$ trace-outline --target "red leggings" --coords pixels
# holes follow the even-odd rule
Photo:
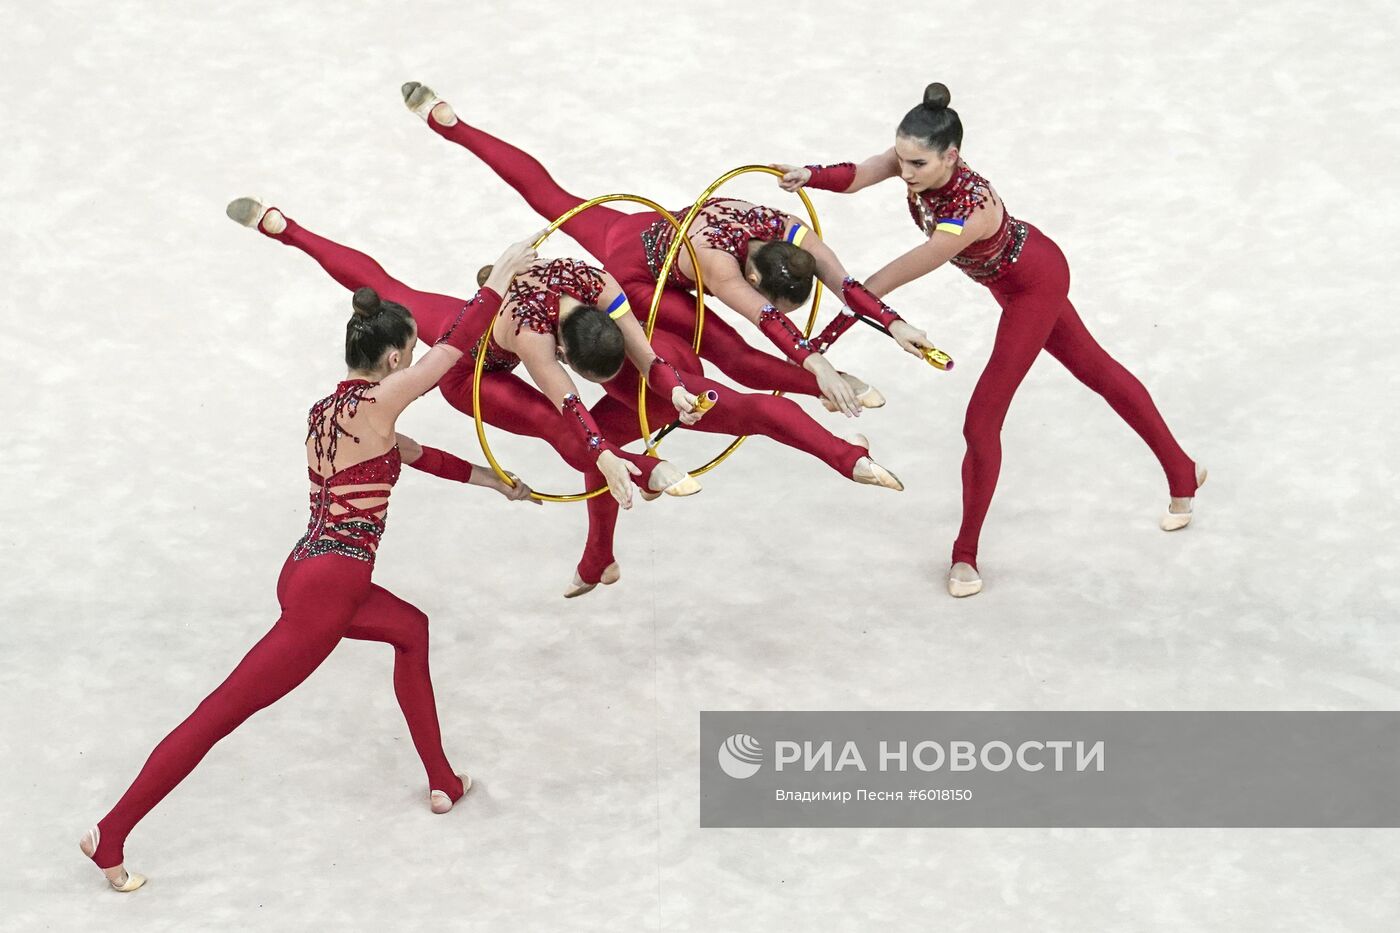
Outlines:
[[[99,822],[100,844],[93,857],[98,867],[111,868],[124,862],[123,844],[134,826],[191,772],[216,743],[258,711],[274,703],[299,685],[326,659],[342,638],[384,642],[394,647],[394,690],[416,749],[426,769],[430,787],[460,798],[462,787],[442,749],[428,660],[428,619],[423,612],[371,582],[371,564],[344,556],[329,554],[297,561],[287,558],[276,586],[281,614],[275,625],[246,655],[224,682],[155,748],[135,780],[110,813]]]
[[[866,449],[836,437],[823,428],[792,400],[771,395],[740,392],[707,379],[689,341],[658,329],[652,339],[653,348],[680,373],[688,391],[697,394],[710,390],[717,391],[720,400],[691,430],[727,435],[760,435],[812,455],[849,479],[856,462],[868,454]],[[629,409],[631,423],[608,436],[617,444],[640,438],[640,425],[635,414],[638,399],[639,373],[629,362],[621,374],[603,386],[609,397]],[[649,390],[647,396],[647,417],[653,432],[674,421],[677,413],[671,400]]]
[[[656,281],[647,264],[640,234],[661,217],[654,212],[626,214],[602,205],[582,212],[561,228],[576,240],[612,274],[626,293],[634,312],[644,321],[654,295]],[[470,150],[522,196],[538,214],[551,222],[584,200],[562,189],[539,162],[524,152],[461,121],[445,127],[429,117],[429,125],[437,134]],[[817,396],[821,394],[814,376],[809,371],[750,346],[721,316],[706,308],[700,355],[744,387]],[[691,341],[695,324],[695,295],[670,286],[664,289],[658,310],[657,327]]]
[[[996,485],[1001,463],[1000,434],[1012,397],[1042,348],[1056,358],[1072,375],[1101,396],[1148,445],[1166,471],[1171,496],[1193,496],[1196,489],[1195,466],[1176,442],[1144,386],[1126,369],[1107,354],[1090,335],[1068,298],[1070,277],[1067,262],[1055,243],[1029,224],[1029,234],[1017,262],[1003,278],[992,284],[991,290],[1002,309],[994,346],[969,402],[963,429],[968,448],[962,466],[963,496],[963,522],[952,550],[952,561],[976,565],[978,538]]]
[[[406,306],[415,318],[421,340],[430,345],[449,327],[464,304],[464,299],[414,290],[393,278],[370,256],[316,235],[288,218],[286,231],[271,237],[308,254],[337,282],[349,289],[370,286],[381,296]],[[579,434],[541,392],[511,372],[484,372],[481,387],[484,421],[514,434],[541,438],[551,445],[565,461],[583,474],[583,484],[590,490],[607,484]],[[614,561],[613,541],[618,511],[617,501],[607,493],[586,500],[589,524],[584,554],[576,569],[583,581],[596,584],[605,568]],[[589,411],[606,437],[621,445],[620,435],[636,431],[636,414],[612,398],[604,398]],[[450,404],[472,417],[472,382],[474,361],[466,357],[443,377],[438,388]],[[618,453],[642,471],[636,482],[645,485],[659,460],[625,451]],[[463,324],[483,334],[489,318]]]

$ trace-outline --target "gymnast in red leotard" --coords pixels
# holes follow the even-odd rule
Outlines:
[[[674,212],[688,224],[688,235],[696,248],[706,290],[756,325],[788,360],[779,359],[750,346],[721,316],[707,312],[699,355],[747,388],[820,396],[828,408],[856,416],[862,407],[880,407],[884,397],[856,377],[838,373],[819,351],[819,343],[805,339],[787,317],[811,295],[813,275],[845,298],[853,312],[877,320],[911,354],[931,345],[923,332],[905,323],[850,276],[831,249],[796,218],[781,211],[732,199],[718,198],[707,202],[690,218],[685,210]],[[676,233],[667,220],[651,210],[629,215],[600,205],[574,216],[562,229],[577,240],[616,277],[635,306],[650,307],[663,258]],[[538,214],[552,221],[585,200],[562,189],[537,160],[521,150],[466,124],[427,87],[412,81],[401,88],[407,106],[441,136],[470,150],[516,190]],[[687,250],[681,250],[659,304],[657,328],[689,340],[694,332],[694,272]]]
[[[963,429],[968,448],[962,465],[963,521],[952,551],[948,588],[955,597],[979,593],[983,583],[976,567],[979,533],[995,488],[1001,461],[1000,432],[1013,394],[1043,348],[1069,370],[1071,374],[1100,395],[1148,445],[1166,473],[1171,501],[1159,525],[1167,532],[1185,527],[1190,522],[1192,499],[1207,473],[1180,448],[1143,385],[1094,341],[1068,298],[1069,268],[1057,245],[1031,224],[1011,217],[993,187],[961,160],[962,126],[945,85],[936,83],[926,89],[924,101],[909,112],[898,127],[894,147],[861,163],[803,166],[775,165],[786,173],[780,183],[786,190],[808,187],[851,193],[898,175],[906,184],[909,211],[927,241],[887,264],[866,281],[871,292],[882,296],[949,261],[989,290],[1003,309],[991,355],[969,401]]]
[[[645,373],[648,386],[648,419],[658,425],[680,413],[680,423],[696,430],[729,435],[763,435],[814,456],[855,482],[903,490],[897,478],[869,457],[868,443],[862,435],[854,445],[829,434],[791,400],[764,394],[737,392],[705,378],[690,343],[659,329],[649,344],[641,325],[630,312],[626,296],[612,275],[578,260],[559,259],[538,263],[514,280],[506,296],[485,364],[486,372],[505,372],[523,360],[536,384],[551,398],[572,391],[572,383],[553,360],[552,335],[580,301],[607,308],[617,322],[627,361],[619,373],[602,384],[609,397],[593,408],[621,406],[636,411],[640,374]],[[614,443],[627,443],[640,437],[638,420],[632,414],[630,423],[617,424],[607,435]],[[718,401],[702,418],[694,408],[696,395],[690,393],[711,393]],[[491,272],[487,266],[479,280]]]
[[[621,578],[612,548],[618,507],[631,508],[634,475],[647,493],[687,496],[700,490],[699,482],[670,462],[622,450],[620,436],[635,437],[637,417],[631,409],[608,397],[589,410],[583,405],[562,360],[584,379],[605,385],[619,373],[627,356],[642,371],[650,371],[655,356],[615,285],[607,290],[567,261],[533,263],[522,281],[511,283],[499,312],[480,387],[484,421],[505,430],[546,440],[567,463],[580,471],[588,490],[607,484],[612,494],[587,499],[588,531],[583,555],[564,594],[573,598]],[[274,207],[267,207],[252,198],[239,198],[228,205],[229,218],[308,254],[342,285],[350,289],[367,286],[409,308],[426,340],[442,332],[451,322],[461,299],[412,289],[392,277],[370,256],[312,233]],[[476,350],[473,343],[465,360],[445,374],[438,388],[451,405],[472,416],[472,387]],[[666,393],[673,409],[667,419],[696,420],[693,395]],[[478,315],[465,324],[479,342],[491,318]],[[542,392],[511,372],[521,358]],[[622,324],[635,333],[625,341]]]
[[[495,312],[505,280],[534,256],[527,243],[512,246],[495,266],[502,271],[460,309],[455,322],[416,366],[411,363],[417,336],[409,311],[364,287],[355,293],[346,339],[348,378],[310,409],[306,439],[311,511],[308,528],[284,563],[276,588],[282,616],[211,695],[154,749],[133,783],[113,809],[80,839],[81,850],[101,868],[113,888],[124,892],[137,890],[146,878],[124,870],[124,842],[134,826],[194,769],[212,747],[255,713],[280,699],[301,683],[326,659],[342,638],[386,642],[395,648],[393,685],[415,747],[427,772],[431,810],[444,814],[470,787],[470,777],[455,773],[443,752],[428,663],[428,621],[423,612],[371,581],[377,547],[384,530],[390,492],[404,464],[452,480],[496,489],[512,500],[530,495],[525,484],[505,485],[492,472],[395,433],[398,414],[435,384],[460,358],[472,339],[462,320]]]

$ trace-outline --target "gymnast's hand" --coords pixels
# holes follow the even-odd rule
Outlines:
[[[610,491],[623,509],[632,508],[634,486],[631,477],[640,475],[641,471],[636,465],[619,457],[610,450],[604,450],[597,459],[596,465],[606,480]]]
[[[679,419],[682,424],[688,426],[694,426],[703,416],[705,412],[697,407],[698,400],[696,396],[686,391],[683,387],[677,386],[672,391],[672,401],[679,415]]]
[[[768,167],[784,172],[783,177],[779,181],[779,185],[784,191],[795,192],[806,184],[811,179],[811,170],[805,167],[782,164],[773,164]]]
[[[860,417],[861,405],[849,382],[839,374],[825,357],[818,353],[814,353],[805,359],[802,367],[813,373],[824,397],[849,417]]]
[[[484,286],[491,289],[497,293],[503,295],[514,277],[527,269],[538,257],[533,245],[538,234],[524,240],[511,244],[494,264]]]
[[[541,500],[531,498],[533,490],[513,473],[507,471],[506,474],[514,484],[507,483],[492,475],[495,482],[494,488],[510,501],[522,501],[531,502],[537,505],[542,504]]]
[[[902,320],[896,320],[889,326],[889,333],[903,350],[915,356],[922,358],[921,348],[937,349],[930,341],[925,332],[913,326]]]

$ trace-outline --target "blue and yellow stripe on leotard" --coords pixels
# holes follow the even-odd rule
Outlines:
[[[950,233],[956,236],[961,236],[966,220],[955,218],[943,218],[939,219],[935,227],[935,232],[941,232]]]
[[[620,292],[607,309],[607,313],[610,318],[615,320],[630,312],[630,307],[625,293]]]
[[[810,229],[801,223],[795,223],[789,231],[785,239],[787,242],[800,247]]]

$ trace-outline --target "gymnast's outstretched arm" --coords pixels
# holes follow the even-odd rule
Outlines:
[[[842,193],[851,193],[900,175],[896,150],[892,146],[889,150],[871,157],[858,165],[847,162],[824,166],[820,165],[797,166],[786,164],[774,164],[769,166],[784,173],[778,184],[786,191],[794,192],[803,187],[817,188]]]
[[[616,323],[623,337],[625,354],[637,371],[643,374],[650,389],[658,395],[671,401],[684,425],[695,425],[705,413],[697,407],[697,397],[686,388],[680,375],[673,365],[658,355],[646,337],[645,329],[632,312],[619,285],[611,275],[604,273],[604,288],[599,298],[599,307],[611,309],[608,313]],[[616,304],[620,296],[623,303]]]
[[[466,461],[446,451],[420,444],[410,437],[397,433],[396,442],[403,464],[441,478],[494,490],[512,501],[528,501],[540,504],[541,500],[530,499],[532,490],[516,477],[514,485],[506,484],[489,468]]]

